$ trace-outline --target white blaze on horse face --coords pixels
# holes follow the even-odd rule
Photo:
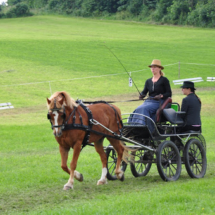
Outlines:
[[[53,111],[54,119],[54,125],[57,126],[58,126],[58,117],[59,115],[57,111]],[[55,131],[56,129],[56,133],[58,133],[58,129],[56,126]]]

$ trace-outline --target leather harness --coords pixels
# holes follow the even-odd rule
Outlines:
[[[89,141],[90,135],[91,132],[107,137],[115,138],[116,139],[120,139],[119,137],[102,133],[94,130],[92,130],[93,122],[93,115],[91,111],[87,106],[83,104],[82,100],[77,100],[76,102],[78,105],[78,106],[74,107],[73,111],[70,114],[67,120],[65,122],[65,117],[62,125],[57,125],[59,126],[52,125],[50,117],[48,112],[47,118],[49,119],[52,126],[52,129],[56,127],[62,127],[62,131],[77,129],[81,130],[86,131],[86,133],[82,143],[82,149],[87,145],[89,145]],[[119,114],[118,113],[115,108],[105,101],[96,101],[91,103],[92,104],[94,104],[103,103],[108,105],[114,110],[119,132],[120,132],[120,136],[122,133],[122,122],[119,116],[120,122],[118,119]],[[80,105],[87,114],[88,120],[88,125],[84,125],[83,122],[82,117],[78,109],[78,107]],[[65,109],[66,108],[57,108],[55,104],[55,107],[52,109],[50,110],[54,111],[58,111],[62,109],[63,109],[63,113],[65,116],[66,118]],[[80,120],[80,124],[75,123],[76,119],[76,113],[77,111]],[[72,116],[72,123],[70,124],[67,123]],[[121,124],[121,128],[120,130],[120,126]]]

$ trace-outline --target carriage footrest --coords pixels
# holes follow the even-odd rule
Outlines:
[[[144,125],[125,125],[123,126],[123,130],[122,132],[123,136],[128,137],[126,138],[138,139],[142,139],[142,138],[146,139],[150,138],[150,133],[148,127]]]

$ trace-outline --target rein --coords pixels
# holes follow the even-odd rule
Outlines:
[[[93,102],[89,101],[79,100],[76,101],[81,101],[82,103],[91,104],[104,103],[108,103],[106,104],[110,103],[114,103],[127,102],[140,101],[144,100],[142,101],[149,100],[154,100],[154,98],[148,97],[147,98],[139,99],[128,100],[120,101],[105,101],[101,100],[97,101],[91,101]]]
[[[93,102],[89,101],[80,100],[84,103],[89,104],[104,103],[112,103],[127,102],[140,101],[139,99],[135,99],[133,100],[118,101],[105,101],[101,100],[99,101],[91,101]],[[145,100],[147,99],[143,99],[141,100]]]

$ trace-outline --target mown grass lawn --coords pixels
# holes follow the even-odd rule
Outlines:
[[[131,74],[139,90],[142,90],[145,80],[151,76],[148,66],[154,58],[160,59],[165,68],[164,72],[169,79],[173,90],[173,101],[181,103],[183,96],[178,86],[172,85],[172,81],[179,78],[179,60],[180,62],[180,78],[202,77],[205,81],[207,76],[214,76],[215,30],[185,27],[146,25],[142,23],[98,20],[57,16],[38,16],[28,18],[4,19],[0,20],[0,103],[10,102],[15,106],[12,110],[0,110],[0,214],[7,214],[172,214],[215,214],[215,208],[214,203],[215,199],[214,176],[215,158],[214,133],[215,115],[214,111],[215,101],[215,82],[205,82],[196,83],[197,93],[202,100],[202,114],[203,134],[207,143],[207,152],[208,166],[206,176],[202,179],[197,180],[189,178],[184,166],[179,180],[172,183],[163,182],[154,164],[147,177],[134,178],[128,167],[125,173],[125,182],[111,181],[105,186],[97,186],[96,182],[101,177],[101,167],[100,158],[92,147],[84,148],[79,158],[78,169],[84,176],[84,182],[80,183],[75,180],[74,189],[68,192],[61,190],[68,179],[68,175],[60,169],[60,156],[57,143],[52,134],[49,123],[46,118],[46,98],[55,91],[66,90],[74,99],[97,100],[112,100],[119,101],[139,98],[135,87],[128,87],[128,76],[120,64],[104,45],[108,46],[116,55]],[[122,102],[117,103],[123,113],[131,112],[140,102]],[[71,149],[69,160],[73,157]]]

